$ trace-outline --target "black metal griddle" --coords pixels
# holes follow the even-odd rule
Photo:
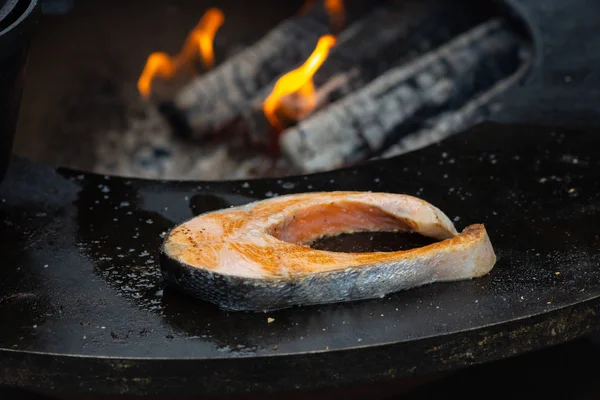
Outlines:
[[[395,158],[328,173],[274,180],[223,182],[159,182],[101,176],[36,164],[14,157],[0,191],[0,234],[3,258],[0,279],[2,328],[0,332],[0,383],[46,392],[112,394],[228,394],[324,387],[386,380],[486,362],[573,339],[597,329],[600,297],[600,170],[597,104],[600,37],[594,30],[600,17],[599,2],[579,0],[566,4],[510,1],[529,22],[537,43],[538,61],[526,85],[507,93],[509,106],[497,119],[503,122],[543,122],[550,126],[487,123],[428,148]],[[270,313],[228,313],[163,287],[157,262],[163,231],[199,213],[277,195],[320,190],[365,190],[410,193],[433,203],[453,218],[459,230],[470,223],[485,223],[499,259],[491,275],[472,281],[436,284],[369,301],[291,309]]]
[[[112,178],[45,167],[14,159],[0,193],[1,231],[4,260],[0,275],[0,289],[4,296],[0,308],[5,324],[0,332],[1,382],[43,390],[120,393],[236,393],[251,390],[276,390],[344,384],[362,380],[380,380],[484,362],[575,338],[597,327],[600,289],[600,240],[595,227],[599,223],[600,161],[596,156],[600,135],[530,127],[484,126],[433,147],[395,159],[330,173],[275,181],[199,183],[160,182]],[[163,287],[158,271],[157,254],[163,232],[178,222],[208,210],[241,204],[275,193],[345,189],[402,192],[420,196],[446,211],[459,228],[478,221],[486,224],[499,261],[490,276],[472,281],[431,285],[373,301],[290,309],[272,313],[228,313]]]

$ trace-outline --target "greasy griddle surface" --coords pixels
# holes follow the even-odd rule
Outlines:
[[[42,167],[15,160],[0,193],[2,264],[0,271],[1,314],[0,347],[7,349],[89,356],[220,359],[315,352],[411,341],[520,320],[525,327],[529,317],[593,299],[600,293],[600,241],[595,228],[600,223],[599,196],[600,161],[596,156],[600,135],[527,127],[484,126],[419,152],[355,169],[277,181],[202,183],[155,182],[104,177]],[[485,223],[499,260],[490,276],[470,281],[436,284],[369,301],[291,309],[270,313],[228,313],[164,287],[159,274],[158,251],[165,231],[198,213],[276,195],[320,190],[368,190],[414,194],[439,207],[454,220],[458,230],[471,223]],[[565,333],[557,328],[556,336]]]
[[[0,383],[48,391],[148,394],[216,394],[284,390],[372,382],[462,366],[509,356],[580,336],[597,327],[600,283],[598,223],[600,219],[598,133],[511,125],[481,126],[435,146],[394,159],[358,168],[282,181],[199,183],[167,183],[116,179],[45,168],[14,159],[7,180],[0,185],[0,235],[3,254],[0,271],[0,314],[3,324],[0,334]],[[473,222],[484,222],[498,255],[498,264],[489,277],[467,282],[437,284],[393,295],[381,300],[286,310],[270,314],[229,314],[161,287],[156,255],[163,231],[200,212],[279,194],[334,189],[383,190],[413,194],[435,204],[456,220],[459,229]],[[568,3],[508,0],[530,20],[536,41],[536,64],[525,86],[512,89],[500,119],[506,122],[520,121],[585,126],[599,126],[600,79],[593,56],[600,47],[598,1],[579,0]]]

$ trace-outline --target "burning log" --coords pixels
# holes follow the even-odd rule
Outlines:
[[[458,37],[447,44],[407,65],[393,68],[350,96],[346,97],[282,133],[279,143],[281,150],[300,172],[312,172],[340,167],[363,161],[377,155],[387,148],[397,143],[404,137],[425,127],[425,123],[445,112],[459,109],[473,98],[516,71],[522,63],[523,40],[508,29],[501,19],[493,19],[474,28]]]
[[[432,143],[436,143],[453,134],[467,129],[472,126],[486,119],[501,108],[501,104],[495,101],[504,91],[518,82],[524,75],[529,68],[531,59],[522,65],[517,72],[508,78],[502,80],[496,84],[490,89],[469,102],[458,110],[450,111],[429,119],[424,124],[423,129],[405,136],[397,143],[389,148],[376,158],[389,158],[422,148]]]
[[[306,59],[313,49],[320,36],[330,33],[330,27],[328,14],[329,2],[317,2],[310,10],[281,23],[257,43],[224,62],[219,67],[196,79],[181,90],[172,102],[164,103],[159,107],[178,133],[198,137],[209,135],[222,128],[224,124],[233,121],[244,107],[266,86],[279,76]],[[359,15],[365,10],[358,8],[354,14]],[[346,15],[346,20],[353,20],[353,15]],[[369,5],[360,5],[369,9],[375,6]],[[373,3],[379,3],[385,0],[379,0]]]
[[[476,9],[461,9],[458,13],[453,2],[421,1],[413,2],[402,0],[387,7],[383,7],[372,13],[370,17],[350,27],[346,35],[341,35],[336,46],[327,60],[314,76],[315,87],[323,88],[321,96],[321,105],[326,106],[360,89],[384,73],[391,68],[407,64],[418,57],[445,43],[488,18]]]
[[[360,89],[391,68],[409,63],[420,55],[446,43],[453,38],[487,19],[488,15],[476,9],[468,8],[457,13],[453,3],[444,1],[440,2],[435,1],[404,1],[392,2],[375,10],[368,16],[356,22],[340,35],[335,46],[331,51],[326,60],[313,76],[313,85],[317,88],[313,107],[308,111],[305,96],[281,98],[282,108],[288,109],[297,108],[301,110],[299,118],[288,118],[288,127],[305,118],[310,114],[323,108]],[[252,145],[269,146],[273,139],[274,131],[262,114],[263,104],[273,90],[273,83],[261,91],[252,104],[244,110],[232,128],[249,136]]]
[[[143,97],[147,99],[153,94],[153,85],[156,78],[166,79],[171,81],[176,78],[185,79],[186,75],[198,73],[195,60],[199,56],[203,69],[210,69],[214,64],[213,40],[218,30],[224,22],[224,16],[221,10],[214,8],[210,8],[203,16],[197,25],[190,33],[186,39],[183,47],[177,56],[173,57],[161,52],[152,53],[149,57],[143,71],[138,80],[138,90]]]

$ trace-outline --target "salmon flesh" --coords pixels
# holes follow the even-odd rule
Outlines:
[[[363,192],[320,192],[288,195],[255,202],[242,206],[205,213],[177,226],[166,236],[161,253],[161,270],[167,282],[185,293],[210,302],[226,310],[266,311],[294,306],[352,301],[382,297],[391,293],[435,282],[464,280],[482,276],[490,272],[497,260],[485,228],[482,224],[469,225],[459,234],[451,221],[440,209],[416,197],[400,194]],[[439,241],[416,249],[392,252],[346,253],[317,250],[306,245],[318,238],[362,231],[414,232]]]

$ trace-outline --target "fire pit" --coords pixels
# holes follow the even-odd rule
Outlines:
[[[222,2],[217,10],[204,1],[153,1],[148,7],[109,0],[99,4],[77,2],[68,14],[45,16],[40,37],[31,51],[31,65],[22,124],[16,146],[17,153],[32,159],[104,174],[150,178],[218,180],[269,177],[329,170],[405,153],[428,145],[463,130],[502,109],[499,95],[523,79],[532,57],[529,39],[519,22],[501,2],[461,0],[459,5],[438,0],[264,2],[265,12],[237,2]]]
[[[188,34],[209,7],[196,0],[76,2],[68,14],[49,7],[31,53],[16,148],[23,157],[14,157],[0,188],[0,245],[3,257],[0,279],[0,384],[65,397],[115,395],[180,396],[286,392],[382,382],[488,362],[574,339],[599,328],[600,256],[595,227],[599,221],[600,163],[597,108],[599,101],[600,3],[586,0],[536,2],[511,0],[487,11],[473,5],[456,11],[467,19],[444,18],[453,27],[448,39],[437,45],[404,52],[397,76],[389,64],[351,74],[340,87],[313,102],[310,96],[330,83],[327,61],[333,60],[345,30],[371,13],[353,14],[350,2],[334,44],[312,78],[288,99],[268,102],[285,67],[248,103],[197,115],[184,99],[214,77],[283,21],[299,13],[303,3],[272,1],[270,13],[255,9],[255,3],[234,1],[219,3],[225,19],[212,42],[216,64],[207,72],[153,82],[155,92],[145,99],[136,88],[149,55],[160,50],[175,57]],[[168,229],[197,214],[279,195],[332,190],[378,191],[419,196],[446,211],[459,229],[476,222],[485,223],[499,260],[491,274],[476,280],[426,286],[369,301],[296,308],[267,313],[229,313],[168,288],[160,277],[159,248]],[[399,236],[368,235],[321,244],[320,248],[345,251],[396,250]],[[336,121],[355,123],[320,139],[327,165],[293,141]],[[412,93],[424,82],[445,82],[427,96],[399,97],[377,104],[383,79],[402,93]],[[285,174],[331,168],[328,172],[273,178],[216,182],[208,179]],[[367,141],[366,131],[382,133],[380,144],[357,148],[346,132]],[[364,115],[385,118],[394,129],[366,130]],[[517,11],[532,33],[532,53],[526,39],[509,10]],[[431,17],[437,8],[406,2],[418,16]],[[448,74],[450,65],[468,65],[469,74]],[[323,13],[326,29],[339,28],[339,20]],[[205,178],[189,181],[135,179],[130,177]],[[318,36],[302,56],[310,56],[325,33]],[[482,118],[505,122],[467,127]],[[397,48],[414,49],[410,34]],[[372,115],[367,100],[374,100],[382,112]],[[230,123],[212,123],[224,120],[227,110],[236,114]],[[495,42],[480,53],[481,40]],[[336,120],[345,109],[357,112]],[[425,29],[424,38],[442,31]],[[461,34],[451,23],[465,24]],[[427,70],[431,80],[416,77]],[[307,60],[299,56],[296,68]]]

